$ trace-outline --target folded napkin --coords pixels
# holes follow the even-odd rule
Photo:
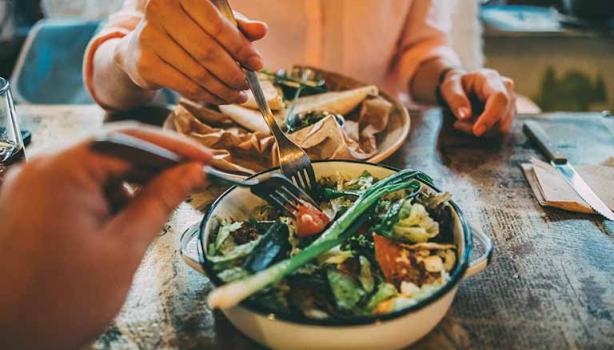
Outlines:
[[[548,163],[533,158],[530,163],[525,163],[521,165],[524,173],[540,205],[558,208],[569,211],[585,213],[594,213],[590,206],[582,199],[556,170]],[[614,210],[614,156],[600,165],[592,165],[576,166],[575,168],[582,178],[597,195],[610,209]]]

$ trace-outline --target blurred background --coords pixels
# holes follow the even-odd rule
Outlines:
[[[589,111],[614,110],[614,0],[455,0],[455,5],[452,41],[467,67],[474,68],[485,65],[515,79],[517,91],[534,102],[544,111]],[[0,76],[11,77],[19,103],[91,103],[81,86],[80,61],[89,37],[93,35],[101,21],[121,5],[122,0],[0,0]],[[54,96],[41,97],[51,86],[55,87]]]

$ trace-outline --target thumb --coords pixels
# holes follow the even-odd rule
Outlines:
[[[177,166],[166,171],[150,182],[138,192],[134,199],[108,223],[104,231],[118,238],[127,240],[132,245],[136,245],[137,249],[144,251],[152,239],[159,233],[172,211],[194,190],[202,186],[205,178],[202,164],[194,162]]]
[[[460,77],[455,77],[445,80],[441,87],[441,95],[448,105],[452,112],[459,120],[464,121],[471,119],[472,115],[472,111],[471,104],[463,88]]]
[[[268,30],[268,26],[265,22],[252,20],[249,19],[242,14],[236,11],[234,12],[240,31],[251,41],[255,41],[263,38],[266,34]]]

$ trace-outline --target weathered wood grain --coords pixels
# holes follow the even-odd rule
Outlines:
[[[443,127],[441,112],[434,110],[423,114],[412,113],[412,133],[407,144],[386,163],[393,166],[418,168],[432,175],[440,187],[451,192],[474,224],[491,236],[496,246],[494,262],[485,272],[462,283],[452,308],[438,327],[414,346],[419,349],[449,349],[472,348],[495,349],[614,349],[614,223],[601,221],[598,217],[541,208],[534,199],[518,164],[540,156],[521,133],[521,116],[510,135],[502,142],[476,141],[455,135]],[[89,347],[95,349],[151,349],[158,348],[205,349],[254,349],[258,347],[235,330],[222,315],[207,308],[205,302],[210,286],[207,279],[185,265],[176,250],[178,235],[203,216],[187,202],[173,216],[163,233],[150,248],[135,278],[133,287],[121,313],[102,336]],[[548,131],[557,135],[563,149],[575,163],[597,163],[614,154],[614,118],[607,119],[598,114],[564,114],[542,116]],[[37,152],[52,147],[53,140],[71,140],[100,126],[103,120],[101,112],[91,107],[49,108],[20,107],[19,111],[24,123],[34,130],[33,150]]]

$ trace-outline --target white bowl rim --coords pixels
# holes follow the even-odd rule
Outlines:
[[[248,300],[243,301],[240,305],[250,311],[270,319],[270,315],[274,315],[273,319],[296,324],[319,326],[334,326],[341,327],[377,324],[399,318],[421,309],[433,303],[454,289],[462,279],[467,269],[473,248],[471,228],[462,211],[454,201],[450,200],[450,205],[457,215],[462,227],[464,246],[464,251],[452,273],[449,280],[432,294],[413,305],[404,308],[384,315],[360,316],[345,319],[319,319],[272,313],[252,303]],[[218,287],[224,284],[206,258],[204,243],[204,230],[211,217],[212,212],[229,193],[238,187],[232,186],[221,194],[209,207],[199,226],[198,241],[197,247],[201,265],[214,287]],[[401,169],[386,165],[357,160],[316,160],[311,163],[348,163],[361,164],[383,168],[397,172]],[[260,172],[249,177],[249,179],[268,173],[278,171],[280,167],[275,167]],[[441,192],[438,188],[431,184],[423,182],[437,192]]]

